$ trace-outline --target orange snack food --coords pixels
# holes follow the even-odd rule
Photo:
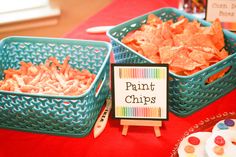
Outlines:
[[[186,145],[184,149],[186,153],[194,153],[195,149],[193,146],[189,145],[187,145],[187,147]]]
[[[68,64],[71,57],[67,56],[61,65],[58,60],[54,57],[50,57],[44,64],[36,65],[31,64],[33,63],[20,62],[20,69],[12,69],[4,70],[5,75],[5,79],[0,81],[0,90],[13,91],[19,92],[34,93],[44,94],[61,95],[67,95],[74,96],[79,95],[85,92],[89,87],[94,80],[96,75],[91,73],[87,70],[83,69],[82,71],[73,68]]]
[[[178,18],[177,22],[174,23],[173,20],[171,20],[164,22],[158,17],[154,14],[150,14],[147,19],[146,24],[143,24],[139,29],[129,32],[121,41],[128,46],[140,54],[156,63],[162,63],[169,64],[170,71],[174,73],[179,75],[186,76],[191,75],[216,63],[226,58],[229,54],[224,48],[225,44],[224,41],[224,37],[221,25],[218,19],[215,20],[210,27],[203,27],[200,23],[195,20],[194,21],[190,21],[186,18],[182,16]],[[226,68],[221,71],[215,74],[208,79],[205,83],[210,83],[219,78],[224,76],[224,75],[230,68]]]

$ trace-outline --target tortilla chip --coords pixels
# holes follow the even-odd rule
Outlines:
[[[182,46],[186,45],[186,44],[189,39],[190,38],[192,37],[185,34],[178,34],[174,36],[173,37],[173,41],[175,46]]]
[[[213,43],[218,50],[220,50],[225,46],[224,39],[224,35],[223,33],[221,24],[219,19],[217,19],[212,23],[211,27],[208,28],[202,33],[205,34],[209,35]]]
[[[161,34],[164,40],[167,40],[172,39],[173,34],[172,33],[170,27],[171,26],[167,23],[163,23],[162,26],[161,30]]]
[[[184,72],[183,68],[175,67],[174,67],[170,65],[169,68],[170,71],[178,75],[185,75]]]
[[[145,43],[142,43],[140,46],[143,51],[144,54],[142,54],[146,57],[152,56],[157,54],[158,50],[158,48],[155,44],[151,43],[147,43],[149,42]]]
[[[183,33],[187,35],[191,35],[192,36],[194,34],[198,33],[200,30],[200,23],[199,23],[195,20],[192,22],[188,22],[190,23],[185,24],[185,30],[184,28]]]
[[[194,61],[200,64],[206,65],[209,66],[209,64],[208,60],[212,59],[214,56],[213,54],[204,52],[205,51],[194,50],[193,51],[189,53],[189,57]]]
[[[130,42],[134,41],[134,39],[135,39],[133,35],[135,33],[135,29],[134,31],[128,32],[126,36],[123,38],[122,38],[121,42],[125,43],[126,44]]]
[[[178,21],[178,22],[171,24],[171,27],[170,25],[172,32],[172,33],[177,34],[178,34],[182,33],[184,29],[186,24],[188,23],[188,19],[183,17],[183,16],[179,18]]]
[[[156,55],[149,56],[149,59],[154,62],[157,63],[161,63],[160,57],[157,53]]]
[[[168,40],[163,40],[161,44],[160,43],[160,47],[170,46],[174,46],[174,42],[173,39],[166,39]]]
[[[174,48],[170,46],[164,46],[166,47],[161,47],[159,50],[160,57],[161,63],[171,64],[176,55],[177,52],[179,51],[180,47],[174,47]]]
[[[202,68],[198,67],[192,70],[188,70],[184,71],[184,74],[188,76],[189,75],[195,74],[196,73],[200,71],[201,69]]]
[[[186,45],[189,46],[196,46],[203,47],[207,47],[215,49],[216,48],[214,44],[212,42],[209,36],[204,34],[198,34],[200,33],[196,34],[193,35],[193,37],[192,35],[190,39],[186,41]]]
[[[220,58],[220,59],[224,59],[224,58],[228,57],[229,54],[224,48],[220,51],[218,51],[217,56],[221,57]]]
[[[122,42],[142,55],[157,63],[164,63],[169,64],[170,71],[176,74],[181,75],[191,75],[214,64],[227,57],[229,54],[225,49],[221,49],[225,46],[224,37],[219,19],[216,19],[210,27],[202,27],[200,23],[195,20],[191,22],[186,18],[182,16],[178,18],[178,21],[174,23],[172,19],[165,22],[155,15],[154,14],[150,14],[147,19],[146,24],[143,24],[139,29],[129,32],[122,40]],[[212,82],[216,79],[221,77],[225,74],[227,70],[227,68],[210,77],[206,82]]]
[[[189,52],[187,50],[183,49],[179,51],[177,55],[176,54],[172,62],[171,66],[178,68],[182,68],[184,70],[193,70],[197,67],[201,66],[203,64],[200,64],[196,62],[193,61],[188,55]]]
[[[162,24],[162,20],[160,18],[153,14],[149,14],[147,18],[147,20],[146,24],[157,26],[158,24]]]

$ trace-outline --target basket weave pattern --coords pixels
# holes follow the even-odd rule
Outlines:
[[[201,71],[190,76],[181,76],[170,72],[169,91],[169,109],[174,113],[179,116],[185,116],[189,115],[216,100],[222,96],[226,94],[232,90],[236,87],[236,35],[224,30],[225,40],[225,48],[230,54],[230,56],[219,62]],[[153,63],[152,61],[139,54],[122,43],[121,44],[121,40],[128,32],[139,28],[142,24],[146,22],[147,17],[149,13],[148,14],[141,16],[119,25],[113,28],[107,33],[111,40],[113,48],[115,60],[116,63]],[[172,8],[165,8],[152,12],[150,12],[160,17],[164,22],[171,19],[175,20],[182,15],[191,20],[195,19],[193,16]],[[223,77],[207,85],[206,86],[205,82],[208,78],[226,67],[230,67],[229,72]],[[201,24],[205,26],[209,26],[210,24],[203,20],[198,20]]]
[[[15,38],[8,38],[1,43],[1,54],[0,75],[2,79],[4,78],[3,70],[10,68],[18,69],[20,61],[31,62],[35,64],[44,63],[45,60],[52,56],[56,57],[61,63],[66,56],[70,55],[70,62],[69,63],[73,68],[86,69],[97,75],[94,82],[86,93],[80,96],[55,96],[9,92],[0,91],[0,127],[21,130],[72,136],[81,137],[86,135],[89,133],[95,122],[102,106],[108,94],[109,88],[109,56],[109,48],[106,43],[73,40],[32,38],[22,38],[19,37]],[[100,89],[96,94],[96,90],[100,82],[103,82]]]

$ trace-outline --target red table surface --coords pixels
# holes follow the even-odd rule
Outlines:
[[[140,127],[130,126],[127,137],[121,135],[122,128],[119,124],[119,120],[114,119],[110,116],[105,130],[98,138],[94,139],[92,131],[88,136],[82,138],[78,138],[41,134],[4,129],[0,129],[0,157],[50,157],[54,156],[59,157],[80,157],[101,156],[105,157],[107,156],[118,157],[122,156],[137,157],[157,156],[164,157],[169,157],[172,150],[177,141],[183,136],[184,132],[197,123],[209,117],[225,112],[236,110],[236,90],[233,91],[195,113],[185,118],[178,117],[171,113],[169,113],[169,120],[163,122],[163,126],[161,128],[161,137],[157,138],[155,137],[153,127]],[[85,39],[103,40],[110,41],[104,34],[95,35],[87,34],[84,29],[94,26],[105,25],[115,25],[145,13],[164,7],[177,6],[177,1],[145,0],[114,0],[110,5],[102,10],[97,14],[86,21],[64,36],[68,38]]]

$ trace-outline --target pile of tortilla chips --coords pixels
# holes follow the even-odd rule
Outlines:
[[[151,13],[148,17],[146,24],[143,24],[139,29],[129,32],[122,40],[122,42],[137,52],[153,61],[157,63],[164,63],[169,64],[170,71],[174,72],[176,74],[186,76],[191,75],[227,57],[229,54],[224,48],[225,44],[221,25],[218,19],[214,21],[210,27],[203,27],[199,22],[195,21],[190,21],[184,17],[179,17],[178,21],[174,22],[171,20],[164,22],[158,17]],[[230,68],[226,68],[208,78],[207,83],[212,82],[218,78],[222,77]]]

